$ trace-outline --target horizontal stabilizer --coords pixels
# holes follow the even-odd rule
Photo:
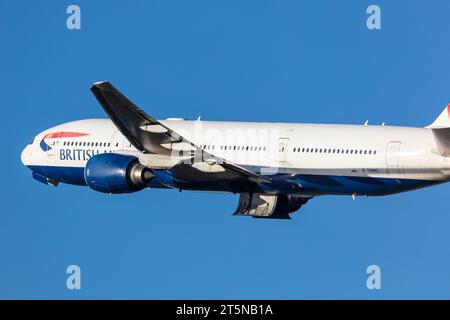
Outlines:
[[[443,156],[449,157],[450,155],[450,128],[441,128],[439,129],[432,129],[432,130],[437,147],[439,154]]]
[[[438,118],[429,126],[427,128],[431,129],[433,133],[437,148],[440,155],[445,156],[450,156],[450,104],[448,104],[446,108],[442,111]]]

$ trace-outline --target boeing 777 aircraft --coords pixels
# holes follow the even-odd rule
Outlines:
[[[95,191],[112,194],[137,192],[145,188],[163,188],[183,190],[225,191],[240,194],[235,214],[263,218],[289,219],[289,214],[297,210],[311,198],[323,195],[375,196],[397,193],[450,181],[450,103],[431,126],[423,128],[391,126],[238,122],[192,121],[176,118],[157,120],[137,107],[108,82],[97,82],[90,88],[110,119],[91,119],[68,122],[40,132],[23,151],[21,157],[23,164],[30,168],[35,179],[46,184],[56,186],[60,183],[88,186]]]

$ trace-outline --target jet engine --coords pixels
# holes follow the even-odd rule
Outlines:
[[[155,176],[151,170],[140,164],[138,158],[131,156],[112,153],[106,153],[102,154],[99,154],[89,159],[86,165],[84,173],[86,183],[91,188],[96,191],[115,194],[136,192],[143,189],[151,179]]]
[[[234,214],[235,215],[251,216],[255,218],[289,219],[290,219],[289,214],[296,211],[310,199],[309,197],[301,197],[293,195],[283,194],[279,194],[275,195],[258,193],[241,193],[240,196],[238,206]]]

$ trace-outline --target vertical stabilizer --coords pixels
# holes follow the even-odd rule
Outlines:
[[[447,105],[447,106],[438,117],[432,124],[427,127],[433,129],[446,128],[450,128],[450,104]]]

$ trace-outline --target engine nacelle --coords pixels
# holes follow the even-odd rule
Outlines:
[[[240,196],[238,206],[234,214],[237,215],[242,215],[251,216],[257,218],[287,219],[290,219],[289,214],[298,210],[301,206],[307,202],[310,198],[300,197],[292,195],[282,194],[275,195],[256,193],[241,193]]]
[[[112,193],[116,194],[123,193],[129,193],[141,190],[145,187],[150,180],[155,176],[151,170],[140,164],[138,158],[131,156],[112,153],[105,153],[103,154],[99,154],[89,159],[85,168],[84,174],[87,185],[94,190],[105,193]]]

